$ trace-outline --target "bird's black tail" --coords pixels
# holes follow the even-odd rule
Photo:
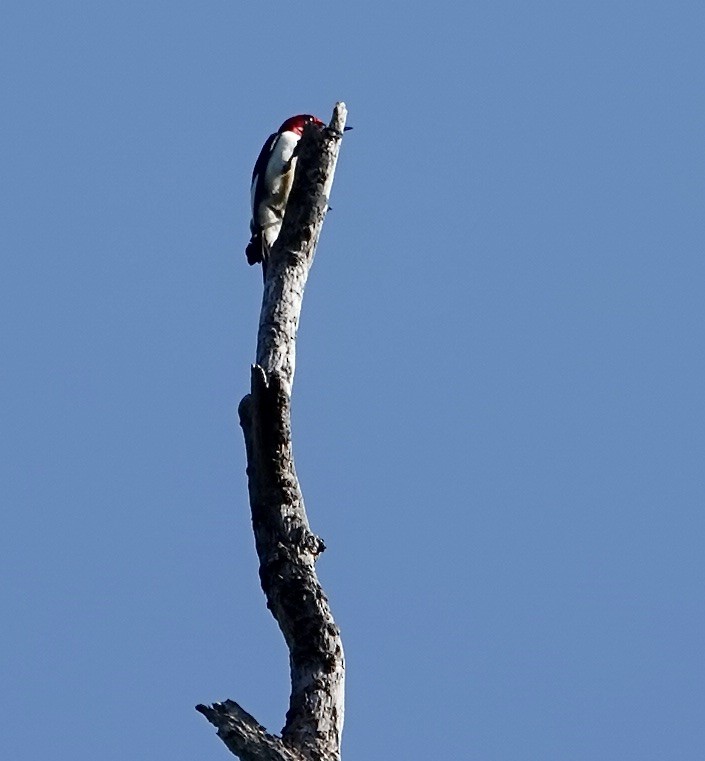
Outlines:
[[[251,265],[264,261],[263,250],[263,241],[261,231],[253,233],[245,251],[248,263]]]
[[[252,234],[250,241],[247,246],[245,251],[248,263],[251,265],[262,262],[263,280],[266,280],[267,263],[269,251],[261,230]]]

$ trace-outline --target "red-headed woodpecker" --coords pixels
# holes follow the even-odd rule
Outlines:
[[[246,256],[250,265],[261,261],[265,269],[270,251],[279,234],[294,176],[297,157],[297,145],[302,135],[304,127],[309,122],[323,127],[323,122],[308,113],[291,117],[284,122],[276,133],[270,135],[262,148],[253,171],[251,189],[252,219],[250,224],[251,238],[246,248]]]

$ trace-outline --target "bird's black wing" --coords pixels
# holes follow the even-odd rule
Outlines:
[[[256,184],[254,190],[252,208],[252,218],[253,232],[255,231],[256,217],[259,204],[264,195],[264,186],[266,175],[266,170],[274,143],[279,135],[273,132],[265,142],[255,163],[252,175],[252,185]]]
[[[251,238],[246,248],[247,261],[251,265],[260,262],[264,262],[264,256],[262,234],[257,218],[259,206],[265,194],[265,182],[267,165],[278,133],[273,133],[265,142],[255,163],[252,175],[251,189],[252,197],[252,216],[250,224]]]

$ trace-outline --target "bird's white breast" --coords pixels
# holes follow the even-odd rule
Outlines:
[[[297,133],[286,131],[279,135],[275,140],[265,172],[264,184],[266,191],[257,209],[253,209],[253,213],[263,233],[267,246],[271,246],[278,237],[295,171],[296,158],[291,159],[300,137]],[[255,183],[253,183],[252,193],[254,202]]]
[[[296,160],[291,161],[294,150],[300,138],[298,134],[286,131],[277,137],[267,166],[265,178],[266,185],[272,198],[281,199],[282,195],[287,196],[292,182]],[[287,198],[284,197],[284,204]]]

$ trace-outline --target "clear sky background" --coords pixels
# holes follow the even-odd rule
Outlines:
[[[312,526],[329,546],[318,567],[344,637],[348,666],[345,761],[456,759],[475,761],[686,761],[705,758],[704,387],[705,11],[701,2],[529,2],[285,3],[4,0],[0,9],[0,239],[1,465],[0,756],[3,760],[218,761],[230,756],[194,704],[232,697],[274,732],[281,729],[288,699],[287,653],[259,589],[236,407],[248,386],[261,294],[261,274],[245,265],[250,171],[264,138],[293,113],[314,112],[328,121],[335,101],[346,100],[354,130],[344,139],[332,201],[304,302],[294,399],[295,454]]]

